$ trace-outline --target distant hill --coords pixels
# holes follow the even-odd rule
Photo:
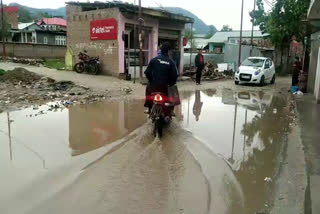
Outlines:
[[[195,21],[194,26],[193,26],[197,34],[207,34],[209,31],[210,26],[206,24],[198,17],[191,12],[182,8],[176,7],[163,7],[157,9],[163,9],[169,12],[179,14],[186,16],[188,16],[194,19]],[[217,30],[214,25],[213,28],[215,29],[215,33]]]
[[[207,34],[209,31],[210,26],[205,24],[201,19],[189,11],[182,8],[176,7],[163,7],[161,8],[156,8],[158,9],[162,9],[172,13],[180,14],[194,18],[195,22],[194,24],[194,28],[197,34]],[[38,16],[40,15],[38,14],[46,13],[50,16],[61,16],[65,18],[66,18],[66,9],[67,8],[63,7],[56,9],[50,9],[48,8],[40,9],[29,7],[15,3],[11,3],[10,6],[15,6],[19,7],[20,10],[26,10],[30,12],[33,19],[43,18]],[[213,26],[216,32],[217,31],[215,27]]]
[[[50,9],[48,8],[40,9],[29,7],[22,5],[21,5],[17,3],[12,3],[8,5],[11,6],[15,6],[19,7],[19,10],[26,10],[30,12],[33,18],[43,18],[41,17],[37,17],[42,13],[48,13],[48,15],[53,16],[61,16],[65,18],[66,18],[66,9],[67,8],[63,7],[56,9]]]

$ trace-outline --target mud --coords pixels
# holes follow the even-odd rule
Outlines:
[[[51,78],[38,75],[23,68],[16,68],[11,71],[7,71],[4,75],[0,76],[0,112],[20,109],[32,106],[36,108],[49,102],[60,102],[59,106],[69,106],[81,104],[96,103],[111,97],[111,95],[108,90],[101,92],[97,92],[89,88],[78,85],[71,81],[57,81]],[[125,95],[131,92],[130,88],[119,90],[118,94],[121,95],[121,94]]]
[[[2,191],[0,195],[0,213],[161,213],[269,213],[274,203],[274,190],[279,168],[281,155],[295,120],[290,97],[273,91],[259,90],[249,91],[245,88],[239,92],[229,89],[216,89],[181,91],[182,105],[175,109],[177,116],[172,124],[166,129],[163,139],[154,139],[151,134],[152,125],[143,113],[143,99],[127,102],[99,103],[60,107],[60,103],[53,103],[0,114],[0,166],[4,175],[0,184]],[[65,86],[58,85],[60,92]]]

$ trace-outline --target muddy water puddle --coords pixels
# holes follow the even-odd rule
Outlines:
[[[265,181],[266,177],[274,178],[278,165],[278,158],[286,136],[290,129],[291,117],[289,116],[290,108],[286,97],[260,92],[236,92],[224,89],[219,97],[215,90],[182,92],[182,105],[176,108],[177,117],[169,130],[165,130],[164,138],[157,141],[151,137],[151,125],[144,114],[143,101],[87,105],[49,111],[50,107],[42,106],[35,110],[31,108],[19,111],[0,114],[0,166],[4,180],[0,185],[3,190],[0,196],[0,202],[7,202],[10,194],[10,203],[20,202],[24,205],[24,213],[49,213],[50,207],[55,211],[81,213],[100,213],[106,210],[115,213],[127,213],[136,209],[138,213],[168,213],[193,213],[197,210],[210,213],[254,213],[260,211],[267,211],[272,204],[269,199],[272,195],[272,184]],[[64,186],[61,191],[56,190],[49,196],[43,197],[40,193],[34,194],[35,201],[21,202],[27,195],[28,186],[37,182],[39,192],[47,185],[52,185],[52,176],[65,184],[64,177],[78,171],[83,172],[70,181],[69,189]],[[102,149],[121,140],[121,144],[110,151]],[[76,198],[77,208],[71,203],[65,204],[69,197]],[[118,202],[120,198],[127,200],[126,205]],[[198,200],[196,204],[187,205],[193,200]]]

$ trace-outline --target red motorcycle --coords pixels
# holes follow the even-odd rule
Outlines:
[[[91,74],[96,75],[100,72],[100,62],[99,57],[89,57],[86,53],[86,51],[83,52],[85,53],[81,52],[78,55],[80,62],[76,63],[75,66],[75,70],[77,73],[81,73],[86,72]]]

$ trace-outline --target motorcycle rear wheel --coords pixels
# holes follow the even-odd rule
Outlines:
[[[157,134],[160,139],[163,135],[163,121],[160,117],[160,119],[157,119],[154,124],[154,132],[153,130],[154,137],[157,137]]]
[[[84,64],[82,63],[76,63],[75,66],[75,71],[78,73],[83,73],[85,69],[84,66]]]

